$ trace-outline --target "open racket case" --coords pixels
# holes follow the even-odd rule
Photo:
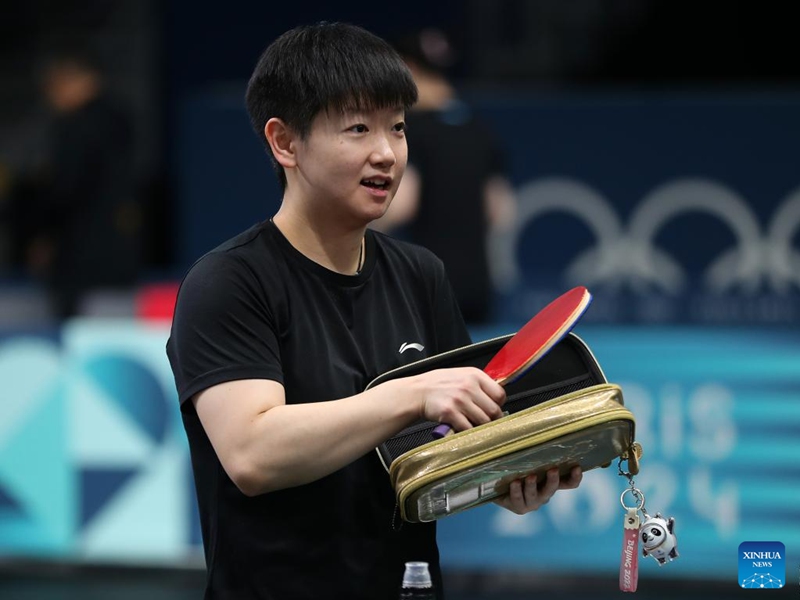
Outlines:
[[[541,477],[551,468],[557,467],[563,477],[577,464],[585,472],[598,467],[606,467],[617,457],[628,458],[635,436],[635,417],[624,405],[621,389],[608,381],[588,345],[575,334],[569,333],[551,349],[549,353],[517,380],[505,385],[507,400],[503,407],[507,415],[490,423],[434,440],[431,434],[438,423],[422,421],[413,424],[376,448],[396,493],[401,518],[410,522],[433,521],[485,503],[505,494],[511,481],[534,473]],[[433,356],[382,374],[368,385],[368,389],[395,378],[406,377],[441,368],[468,366],[482,368],[514,334],[509,334]]]

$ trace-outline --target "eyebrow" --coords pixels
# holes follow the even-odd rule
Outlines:
[[[329,111],[329,115],[345,119],[349,119],[370,116],[368,115],[383,112],[387,112],[393,115],[401,116],[404,120],[406,113],[405,109],[401,106],[393,108],[349,109],[340,112],[336,110]]]

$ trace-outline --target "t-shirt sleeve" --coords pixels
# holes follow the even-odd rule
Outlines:
[[[268,379],[284,383],[275,320],[261,284],[241,259],[230,253],[218,252],[207,255],[193,266],[182,282],[178,296],[167,351],[174,375],[181,404],[202,390],[227,381],[246,379]]]

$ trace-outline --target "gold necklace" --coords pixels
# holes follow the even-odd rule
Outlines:
[[[365,240],[363,237],[360,245],[358,261],[357,267],[355,275],[359,275],[363,267],[364,259],[364,254]]]

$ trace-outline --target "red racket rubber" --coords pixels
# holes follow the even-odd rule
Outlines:
[[[543,357],[570,331],[585,312],[591,302],[592,296],[585,287],[580,286],[572,289],[558,297],[542,309],[521,328],[495,355],[483,369],[489,375],[500,384],[504,386],[518,379]],[[433,438],[440,438],[450,434],[454,430],[447,424],[441,424],[432,431]]]

